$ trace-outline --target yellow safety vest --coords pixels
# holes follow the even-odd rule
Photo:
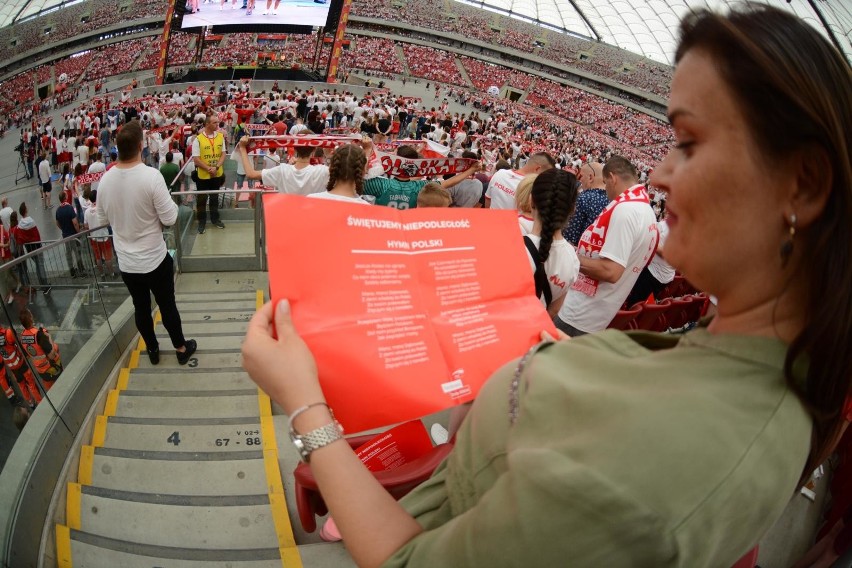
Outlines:
[[[197,138],[199,145],[200,157],[207,165],[212,166],[218,164],[222,154],[222,148],[224,144],[224,138],[222,133],[217,131],[212,139],[208,137],[204,132],[200,133]],[[216,172],[215,176],[212,176],[208,171],[201,169],[197,170],[198,179],[210,179],[211,177],[220,177],[224,174],[223,166],[219,166]]]

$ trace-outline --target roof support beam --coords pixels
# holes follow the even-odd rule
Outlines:
[[[808,0],[808,3],[816,14],[830,38],[832,42],[848,63],[852,64],[846,54],[842,45],[838,40],[822,13],[818,8],[814,0]]]
[[[585,23],[594,35],[597,41],[601,41],[602,37],[595,28],[586,16],[584,12],[579,8],[574,0],[568,0],[577,13]]]
[[[23,12],[29,5],[31,1],[27,1],[22,4],[20,9],[15,15],[10,22],[10,25],[15,23]]]

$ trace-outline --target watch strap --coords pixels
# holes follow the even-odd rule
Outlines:
[[[291,432],[291,436],[299,451],[302,458],[305,462],[309,462],[311,453],[336,441],[343,438],[343,430],[341,425],[335,420],[326,425],[301,435]]]

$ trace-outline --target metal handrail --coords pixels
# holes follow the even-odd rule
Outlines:
[[[23,263],[27,260],[42,254],[46,251],[61,246],[70,241],[79,239],[83,236],[88,236],[95,231],[109,227],[109,225],[104,225],[98,227],[82,230],[71,236],[60,239],[49,241],[38,241],[31,243],[19,243],[20,246],[25,247],[32,244],[38,244],[42,245],[33,250],[29,251],[24,254],[16,256],[13,260],[3,264],[1,270],[5,270]]]

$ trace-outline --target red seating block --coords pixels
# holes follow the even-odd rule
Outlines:
[[[660,332],[665,331],[668,326],[665,315],[670,306],[670,300],[668,299],[658,304],[636,304],[633,308],[634,310],[637,306],[641,306],[641,312],[636,319],[636,328],[642,330]]]
[[[633,308],[626,310],[619,310],[616,315],[607,327],[609,329],[616,329],[621,330],[634,329],[635,320],[642,310],[641,304]]]
[[[375,477],[386,490],[396,499],[400,499],[418,485],[430,477],[434,470],[446,457],[452,449],[452,443],[437,445],[422,456],[395,469],[387,471],[372,472]],[[300,521],[304,530],[309,533],[316,531],[316,516],[324,516],[328,511],[309,465],[301,462],[294,471],[296,503]],[[364,435],[346,439],[353,449],[373,440],[374,435]]]

